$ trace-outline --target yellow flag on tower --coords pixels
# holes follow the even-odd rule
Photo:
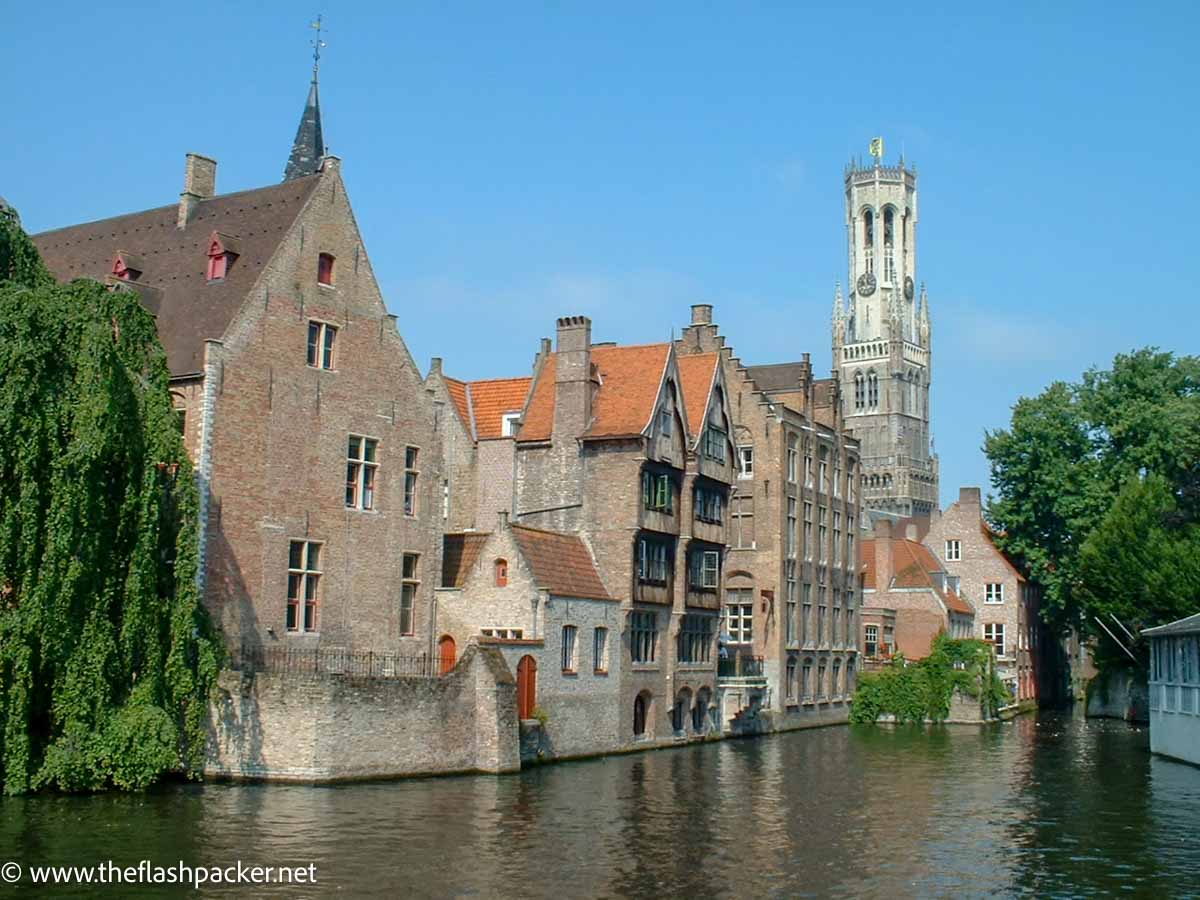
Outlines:
[[[870,142],[870,147],[869,151],[871,155],[877,159],[881,159],[884,153],[884,145],[882,137],[875,137]]]

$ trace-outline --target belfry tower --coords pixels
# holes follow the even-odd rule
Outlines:
[[[864,507],[871,512],[895,517],[929,515],[938,503],[938,462],[931,450],[930,412],[931,334],[928,299],[923,285],[916,291],[917,173],[901,159],[896,167],[882,165],[882,139],[872,142],[873,165],[850,162],[844,173],[848,248],[848,299],[844,301],[840,284],[835,291],[832,325],[834,370],[839,374],[845,426],[861,442]]]

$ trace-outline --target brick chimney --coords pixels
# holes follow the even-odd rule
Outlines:
[[[433,357],[431,360],[429,375],[436,375],[441,376],[443,373],[443,359],[440,357]]]
[[[692,304],[691,308],[691,320],[689,325],[683,328],[680,338],[676,344],[677,352],[685,354],[717,351],[724,345],[724,339],[718,334],[718,327],[713,324],[713,304]]]
[[[553,441],[572,440],[581,436],[589,425],[591,417],[591,320],[584,316],[571,316],[557,319],[556,368],[556,387],[553,429]]]
[[[712,320],[713,306],[710,304],[695,304],[691,306],[691,325],[712,325]]]
[[[199,154],[189,153],[186,156],[184,189],[180,196],[177,223],[177,228],[184,229],[191,219],[200,201],[210,199],[215,196],[217,161]]]
[[[982,513],[981,506],[981,489],[978,487],[960,487],[958,504],[961,510],[969,514],[973,514],[976,518],[981,517]]]
[[[875,547],[876,590],[880,592],[888,590],[893,577],[893,533],[892,522],[887,519],[882,519],[875,523],[874,531]]]

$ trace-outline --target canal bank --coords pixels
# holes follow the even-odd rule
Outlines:
[[[440,778],[329,787],[286,785],[179,785],[139,795],[18,797],[0,800],[0,853],[27,865],[141,861],[211,865],[233,863],[316,866],[317,888],[262,887],[261,896],[445,897],[752,896],[1076,896],[1123,892],[1161,896],[1186,894],[1200,868],[1200,770],[1150,756],[1146,730],[1117,721],[1041,713],[983,727],[867,727],[827,728],[684,747],[675,752],[627,755],[536,768],[511,777]],[[139,896],[175,896],[165,888],[146,887]],[[205,894],[234,897],[238,890],[216,887]]]

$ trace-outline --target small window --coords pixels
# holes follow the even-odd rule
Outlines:
[[[576,670],[576,642],[577,628],[573,625],[565,625],[562,629],[562,640],[561,655],[562,669],[564,673],[574,674]]]
[[[754,451],[753,447],[747,446],[742,446],[738,448],[738,475],[739,479],[749,479],[753,478],[754,470]]]
[[[671,475],[665,474],[658,474],[644,469],[642,476],[643,505],[648,510],[671,514],[673,509],[673,488]]]
[[[502,416],[502,436],[516,436],[520,422],[520,413],[509,413]]]
[[[418,448],[407,446],[405,454],[404,511],[405,516],[416,516],[418,506],[417,495],[418,475],[417,467],[418,455]]]
[[[947,540],[945,543],[945,559],[948,561],[961,561],[961,544],[959,540]]]
[[[506,587],[508,575],[508,564],[506,560],[502,558],[497,558],[494,563],[495,583],[495,587]]]
[[[416,596],[419,584],[418,577],[418,569],[419,555],[405,553],[402,557],[402,588],[400,610],[400,635],[414,635],[414,610]]]
[[[595,674],[606,674],[608,667],[608,650],[607,643],[608,629],[604,627],[596,627],[594,631],[593,646],[593,664]]]
[[[725,431],[710,424],[705,428],[703,442],[703,456],[722,464],[726,463],[726,450],[727,436]]]
[[[320,561],[321,543],[307,541],[291,541],[289,551],[288,586],[286,617],[286,631],[294,633],[316,632],[317,628],[316,613],[321,572]]]
[[[1002,604],[1004,601],[1004,585],[1001,583],[989,583],[985,585],[985,603],[990,604]]]
[[[334,367],[334,352],[337,333],[338,329],[334,326],[319,321],[310,321],[308,329],[307,362],[308,366],[331,371]]]
[[[690,561],[689,586],[691,590],[714,591],[718,588],[720,577],[720,552],[715,550],[696,550],[691,553]]]
[[[375,481],[377,466],[377,440],[350,434],[347,455],[347,475],[345,495],[345,505],[349,508],[369,511],[374,509]]]
[[[318,259],[318,266],[317,279],[319,284],[329,286],[334,285],[335,271],[335,259],[333,255],[326,253],[320,253]]]

